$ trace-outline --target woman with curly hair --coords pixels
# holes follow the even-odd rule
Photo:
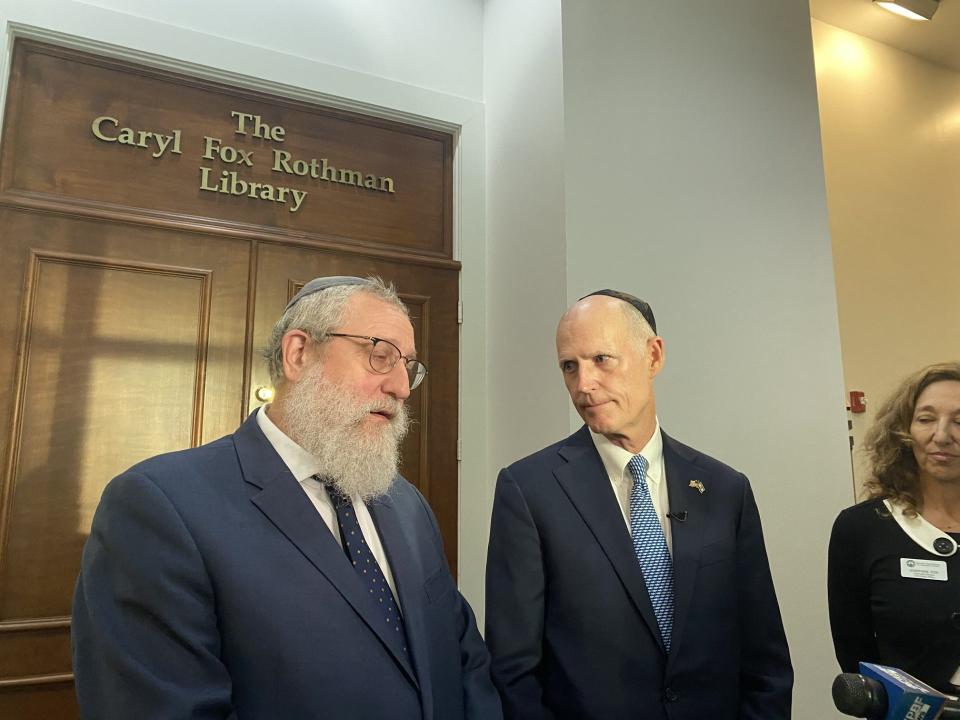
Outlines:
[[[943,363],[926,367],[905,380],[880,409],[864,443],[871,474],[865,485],[871,498],[841,512],[833,526],[829,550],[828,589],[831,627],[837,657],[844,672],[857,672],[859,660],[898,667],[942,691],[954,694],[960,682],[960,427],[960,363]]]

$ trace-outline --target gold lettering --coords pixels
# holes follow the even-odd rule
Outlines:
[[[136,145],[135,138],[135,132],[130,128],[121,128],[116,141],[120,144]]]
[[[126,127],[120,128],[116,138],[104,133],[104,125],[112,125],[119,128],[119,121],[115,118],[107,116],[99,116],[92,121],[91,128],[93,135],[102,141],[143,148],[151,148],[151,154],[153,158],[161,158],[169,148],[171,153],[181,154],[181,130],[173,130],[171,135],[165,135],[159,132],[143,130],[136,130]]]
[[[272,170],[275,172],[282,172],[290,174],[293,174],[293,170],[290,166],[288,162],[291,156],[290,152],[273,149],[274,158],[274,162]]]
[[[238,111],[231,111],[230,115],[238,120],[237,129],[234,134],[246,135],[247,133],[245,129],[246,121],[254,119],[252,115],[248,113],[242,113]]]
[[[218,192],[220,188],[216,185],[210,185],[209,182],[210,173],[211,169],[207,167],[201,167],[201,180],[200,189],[208,191]]]
[[[341,169],[339,172],[339,177],[338,182],[342,183],[351,184],[363,187],[363,176],[359,171],[345,169]]]
[[[230,194],[235,195],[243,195],[247,194],[248,185],[246,181],[239,178],[238,174],[234,171],[229,171],[230,181]]]
[[[114,118],[107,116],[101,116],[96,118],[95,118],[91,126],[92,133],[99,139],[106,142],[115,142],[116,139],[103,134],[101,128],[104,122],[110,122],[115,128],[118,124],[118,121]]]
[[[219,149],[221,141],[220,139],[207,136],[204,136],[204,152],[202,155],[202,159],[213,160],[214,158],[213,151]]]
[[[294,198],[294,203],[290,210],[291,213],[298,211],[303,201],[307,195],[307,191],[299,190],[295,188],[291,188]]]
[[[156,152],[151,155],[155,158],[159,158],[174,139],[174,136],[167,136],[158,134],[155,134],[158,148],[157,152]]]
[[[299,210],[308,194],[308,191],[265,183],[247,181],[239,177],[238,172],[225,170],[221,172],[218,184],[211,183],[211,168],[200,166],[201,176],[200,190],[214,192],[236,196],[247,196],[253,199],[266,200],[285,204],[289,204],[288,210],[295,213]],[[288,203],[288,195],[292,197],[292,202]]]
[[[242,113],[238,111],[231,111],[230,116],[237,119],[237,128],[235,134],[247,135],[247,131],[246,126],[248,121],[252,121],[254,136],[279,142],[283,142],[285,137],[285,129],[281,126],[271,126],[267,123],[263,122],[261,116],[248,113]]]
[[[320,163],[322,163],[320,172],[321,178],[327,180],[335,182],[339,182],[336,177],[337,169],[333,166],[328,164],[327,158],[323,158]]]
[[[387,192],[394,193],[394,182],[393,178],[389,177],[380,177],[380,185],[379,190]]]

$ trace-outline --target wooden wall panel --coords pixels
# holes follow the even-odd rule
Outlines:
[[[353,246],[392,248],[435,257],[452,258],[451,199],[452,137],[447,134],[285,100],[39,44],[17,42],[9,92],[11,100],[6,117],[2,191],[68,198],[191,218],[201,217],[342,242]],[[394,193],[289,173],[316,158],[317,176],[321,175],[325,158],[329,166],[393,180]],[[308,193],[295,213],[290,193],[285,203],[200,189],[218,186],[224,173],[230,173],[227,189],[255,181]],[[94,119],[105,116],[114,119],[99,126],[101,134],[119,139],[122,128],[171,136],[181,133],[162,154],[155,138],[143,138],[147,147],[99,140],[91,130]],[[245,135],[236,134],[240,123],[230,112],[259,116],[264,124],[285,129],[283,140],[255,137],[253,120],[245,121]],[[205,160],[206,137],[217,138],[219,147]],[[251,168],[242,160],[238,150],[249,155]],[[202,168],[208,168],[207,182],[203,182]],[[284,153],[278,163],[273,151]]]

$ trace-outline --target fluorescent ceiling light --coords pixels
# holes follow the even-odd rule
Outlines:
[[[873,0],[876,4],[889,11],[912,20],[922,21],[931,19],[939,6],[939,0]]]

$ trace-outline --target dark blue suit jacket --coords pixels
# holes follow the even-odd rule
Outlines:
[[[352,720],[387,718],[448,720],[501,717],[500,704],[489,677],[489,657],[470,610],[448,571],[435,519],[419,491],[398,476],[387,498],[369,505],[393,572],[408,635],[412,665],[392,651],[384,637],[378,609],[312,503],[258,427],[253,414],[235,433],[202,447],[149,459],[113,480],[104,492],[85,548],[73,608],[74,671],[83,718],[102,720],[220,718],[295,720],[314,718]]]
[[[574,435],[501,471],[496,490],[487,565],[486,637],[493,657],[494,681],[501,693],[506,717],[521,720],[564,718],[580,720],[667,720],[785,720],[791,716],[792,669],[765,550],[757,507],[745,476],[663,434],[663,449],[671,513],[687,512],[684,521],[672,520],[675,605],[672,650],[667,655],[619,504],[586,426]]]

